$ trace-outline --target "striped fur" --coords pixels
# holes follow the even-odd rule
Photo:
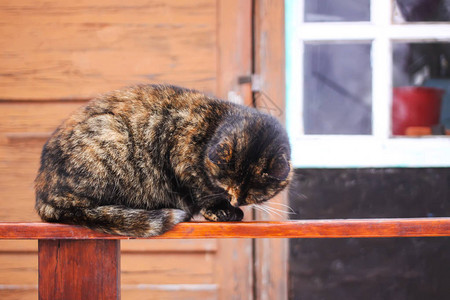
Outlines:
[[[241,220],[243,216],[242,210],[237,206],[260,203],[269,199],[287,186],[292,172],[290,165],[290,149],[285,131],[275,119],[252,109],[209,97],[199,92],[173,86],[151,85],[142,85],[114,92],[98,97],[76,112],[58,128],[44,146],[41,158],[41,164],[35,183],[37,212],[44,221],[78,224],[100,231],[114,234],[136,236],[152,236],[162,234],[179,222],[188,220],[197,213],[202,213],[208,220],[215,221]]]

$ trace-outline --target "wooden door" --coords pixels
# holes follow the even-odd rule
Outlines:
[[[33,181],[37,170],[41,148],[56,126],[74,110],[99,93],[138,83],[169,83],[197,89],[225,98],[231,96],[248,104],[252,101],[249,85],[237,85],[237,76],[251,74],[251,43],[252,1],[226,0],[187,0],[183,1],[149,0],[79,0],[75,1],[41,0],[0,1],[0,152],[0,221],[39,221],[34,209]],[[122,242],[122,299],[253,299],[252,240],[206,240],[143,240]],[[0,246],[0,299],[35,299],[37,295],[37,243],[33,241],[1,241]]]

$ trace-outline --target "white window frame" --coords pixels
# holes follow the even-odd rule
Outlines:
[[[286,124],[292,147],[292,159],[294,167],[311,168],[383,167],[450,167],[450,138],[442,136],[411,137],[392,137],[391,131],[392,75],[393,63],[392,58],[392,42],[450,41],[450,23],[407,23],[397,24],[393,23],[393,0],[371,0],[371,22],[324,22],[316,23],[304,21],[304,0],[285,0],[286,38]],[[305,135],[303,126],[304,64],[304,43],[333,42],[363,42],[372,43],[371,53],[372,87],[372,135]]]

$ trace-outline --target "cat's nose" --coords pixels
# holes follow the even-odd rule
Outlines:
[[[237,197],[236,196],[232,196],[230,202],[230,203],[232,206],[237,207],[239,206],[239,202]]]

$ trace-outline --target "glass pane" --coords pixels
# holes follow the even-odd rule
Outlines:
[[[305,78],[304,101],[304,122],[305,134],[371,134],[372,130],[371,121],[372,102],[371,91],[371,69],[370,58],[371,44],[310,44],[305,46]]]
[[[305,0],[305,22],[328,22],[363,21],[370,21],[370,0]]]
[[[450,0],[396,0],[394,3],[394,20],[396,23],[411,22],[446,22],[450,21]]]
[[[450,133],[450,70],[449,66],[450,58],[450,43],[393,43],[393,58],[394,64],[393,81],[394,85],[393,108],[393,135],[408,135],[412,136],[429,135],[441,135]]]

